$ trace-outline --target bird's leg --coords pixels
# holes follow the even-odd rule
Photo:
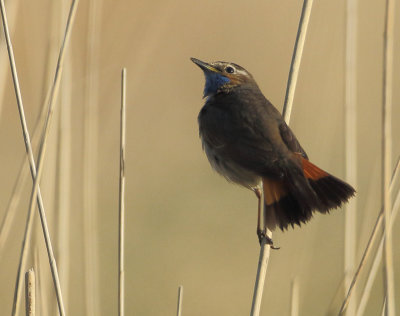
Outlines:
[[[254,188],[253,190],[256,195],[258,199],[258,207],[257,226],[257,234],[260,244],[262,239],[263,231],[261,227],[261,214],[263,207],[263,203],[261,191],[259,188]],[[265,232],[264,233],[265,235]]]
[[[260,245],[262,244],[262,240],[265,239],[266,243],[266,244],[270,245],[271,249],[277,250],[281,248],[279,247],[275,247],[273,244],[273,240],[268,236],[266,230],[266,226],[263,230],[261,227],[261,213],[263,209],[263,202],[261,190],[258,188],[254,188],[253,190],[256,195],[258,199],[258,206],[257,227],[257,234],[259,241]]]

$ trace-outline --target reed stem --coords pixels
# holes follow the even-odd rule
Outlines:
[[[35,316],[36,297],[35,292],[35,288],[36,284],[35,279],[35,274],[33,268],[30,268],[25,274],[25,280],[26,308],[26,316]]]
[[[299,287],[298,278],[294,277],[291,284],[291,295],[290,314],[292,316],[298,316],[299,314]]]
[[[41,197],[39,185],[43,164],[50,119],[52,115],[54,102],[59,84],[65,45],[70,35],[70,31],[76,11],[77,0],[72,1],[63,43],[61,48],[54,81],[51,90],[47,116],[42,136],[38,160],[38,166],[36,170],[29,133],[26,122],[15,61],[12,45],[9,34],[8,26],[5,8],[4,4],[4,0],[0,0],[0,4],[3,23],[13,80],[24,138],[26,150],[28,155],[33,181],[33,186],[30,201],[26,225],[17,275],[17,279],[15,288],[12,315],[18,315],[20,291],[22,280],[22,268],[26,261],[28,247],[27,246],[32,228],[32,224],[35,201],[37,199],[39,207],[39,212],[52,273],[60,315],[65,315],[64,305],[63,303],[57,268],[52,247],[46,218]]]
[[[392,146],[392,129],[391,125],[392,103],[393,69],[393,41],[395,5],[394,0],[386,0],[385,16],[384,37],[383,70],[382,123],[382,201],[384,213],[385,240],[384,245],[385,289],[386,303],[385,311],[386,316],[395,316],[394,272],[393,264],[391,214],[391,201],[390,182]]]
[[[370,254],[374,243],[377,238],[379,229],[382,227],[383,221],[384,210],[382,208],[378,216],[364,252],[357,269],[354,275],[346,296],[343,302],[340,310],[338,314],[342,316],[347,307],[349,301],[353,293],[353,290],[362,270],[365,265],[366,261]],[[390,192],[393,190],[396,180],[400,174],[400,157],[394,170],[391,178],[391,182],[389,190]],[[395,202],[395,206],[393,209],[392,224],[397,214],[397,203],[400,203],[400,195],[398,192]]]
[[[125,155],[126,133],[126,68],[123,67],[121,77],[121,101],[120,124],[120,165],[119,188],[119,290],[118,294],[119,300],[119,316],[124,316],[124,309],[125,279],[124,256],[124,247],[125,241],[124,237],[125,227]]]
[[[177,311],[177,316],[182,316],[182,310],[183,294],[183,287],[181,284],[178,289],[178,294]]]
[[[291,115],[295,90],[305,41],[308,26],[313,2],[313,0],[304,0],[297,33],[288,79],[284,105],[283,108],[282,115],[287,124],[289,124]],[[261,302],[264,288],[265,278],[269,260],[271,247],[267,242],[266,238],[263,238],[261,242],[261,247],[259,257],[257,272],[254,291],[251,311],[250,316],[258,316],[260,313]],[[272,232],[267,229],[266,235],[272,239]]]

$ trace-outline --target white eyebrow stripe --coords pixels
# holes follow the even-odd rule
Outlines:
[[[237,72],[238,73],[243,75],[248,76],[247,72],[243,70],[237,69],[235,68]]]

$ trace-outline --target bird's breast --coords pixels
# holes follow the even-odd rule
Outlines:
[[[211,167],[221,175],[225,177],[228,181],[236,183],[250,189],[257,187],[261,183],[261,178],[257,174],[250,170],[241,166],[233,161],[229,156],[221,155],[220,148],[216,148],[205,141],[201,136],[203,148],[210,163]]]
[[[213,169],[223,176],[229,181],[242,185],[249,188],[255,188],[260,182],[260,177],[252,171],[236,163],[229,154],[230,150],[230,146],[235,146],[236,138],[240,135],[234,135],[237,131],[235,124],[232,120],[232,115],[225,109],[212,106],[206,104],[202,109],[199,114],[198,120],[199,124],[199,132],[203,147],[207,157]]]

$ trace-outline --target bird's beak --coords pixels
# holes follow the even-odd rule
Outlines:
[[[207,63],[202,61],[195,58],[191,58],[191,61],[195,63],[197,65],[204,71],[208,71],[217,73],[221,72],[219,70]]]

